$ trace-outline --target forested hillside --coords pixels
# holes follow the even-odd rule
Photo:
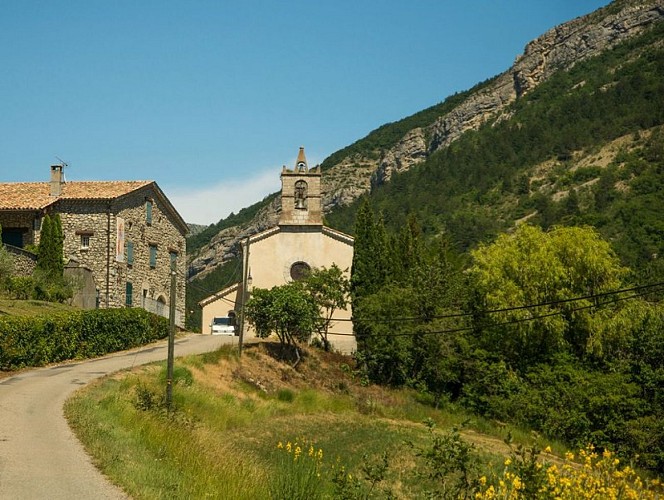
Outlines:
[[[408,214],[416,214],[427,236],[445,234],[455,249],[463,253],[483,241],[488,242],[523,219],[546,228],[556,224],[590,224],[612,241],[618,254],[637,272],[653,272],[660,268],[659,261],[644,266],[662,253],[662,171],[658,165],[662,156],[662,124],[664,120],[664,23],[659,22],[654,28],[590,59],[579,62],[570,69],[554,74],[476,130],[467,131],[448,147],[439,150],[410,170],[392,175],[389,182],[375,184],[369,195],[376,210],[382,213],[388,228],[401,227]],[[229,233],[221,242],[259,230],[272,220],[264,214],[275,202],[273,195],[192,236],[187,244],[190,257],[200,260],[202,248],[213,260],[215,252],[225,251],[224,264],[192,281],[188,294],[189,328],[199,327],[197,302],[226,285],[236,264],[237,248],[209,242]],[[368,158],[391,146],[405,131],[430,124],[436,117],[491,85],[490,79],[467,92],[450,97],[446,101],[400,121],[381,127],[366,137],[323,161],[324,173],[342,158]],[[326,224],[352,234],[359,200],[349,205],[333,207],[326,215]],[[262,225],[255,224],[256,217],[262,217]]]
[[[362,195],[372,195],[379,187],[389,183],[393,177],[421,166],[468,134],[511,119],[513,114],[519,112],[518,103],[553,77],[573,70],[581,63],[602,55],[626,42],[632,41],[664,21],[664,7],[661,0],[615,0],[603,8],[555,27],[528,43],[510,68],[467,91],[456,94],[420,112],[380,127],[349,146],[333,154],[323,162],[324,175],[322,180],[323,210],[327,214],[351,205]],[[233,217],[212,226],[191,242],[188,254],[190,277],[204,276],[220,265],[237,256],[239,241],[276,223],[280,200],[274,198],[272,202],[254,205],[244,210],[254,214],[250,219]],[[531,140],[538,141],[536,126],[549,127],[547,120],[530,125],[529,117],[514,122],[522,135],[528,135]],[[517,168],[533,169],[535,157],[520,157],[527,145],[523,143],[512,151],[517,157]],[[575,145],[574,141],[554,149],[557,158],[565,160],[570,149],[589,142],[585,140]],[[587,93],[604,91],[596,80],[582,83]],[[462,178],[457,192],[472,191],[473,187]],[[640,55],[623,53],[627,63]],[[594,146],[606,138],[593,134]],[[619,65],[623,64],[619,57],[614,61],[604,60],[608,64]],[[641,40],[641,44],[658,43],[656,39]],[[490,200],[480,199],[481,204],[493,203],[494,194]],[[592,115],[582,119],[592,122],[598,116]],[[500,166],[505,159],[499,157],[488,159],[498,161]],[[429,163],[435,168],[441,161]],[[556,201],[564,193],[555,193]],[[346,228],[352,224],[347,216]]]
[[[497,82],[491,79],[470,91],[401,121],[382,127],[325,161],[327,176],[369,167],[360,163],[394,156],[395,141],[407,147],[410,136],[427,145],[426,156],[414,147],[408,169],[393,169],[387,177],[375,170],[371,187],[358,201],[334,205],[326,214],[326,224],[356,236],[351,285],[358,376],[367,382],[415,388],[434,405],[460,406],[484,417],[525,426],[575,447],[591,443],[601,449],[617,450],[621,459],[664,475],[664,367],[664,301],[664,22],[658,21],[643,32],[551,74],[491,115],[486,114],[443,147],[433,138],[436,113],[459,109]],[[236,258],[190,283],[187,309],[195,309],[195,301],[229,284],[240,265]],[[596,16],[638,7],[640,3],[626,0],[613,3]],[[662,15],[664,6],[656,2],[654,9]]]
[[[332,212],[327,219],[342,230],[353,231],[356,238],[352,277],[353,313],[360,373],[373,383],[417,387],[437,405],[460,405],[488,418],[519,424],[573,445],[589,442],[601,449],[617,450],[623,460],[664,473],[664,407],[660,388],[664,382],[661,360],[664,355],[664,267],[661,260],[664,238],[664,25],[555,76],[512,104],[504,115],[463,136],[410,171],[396,175],[355,205]]]
[[[526,218],[529,222],[547,228],[555,224],[574,225],[591,224],[613,241],[615,248],[628,264],[640,268],[655,255],[662,255],[664,228],[664,172],[662,168],[664,146],[661,126],[664,121],[664,24],[650,33],[556,75],[513,104],[508,112],[509,118],[487,123],[476,132],[468,132],[449,147],[435,154],[416,168],[392,177],[390,182],[374,189],[371,194],[372,205],[383,215],[387,228],[401,228],[409,214],[415,214],[427,235],[446,234],[458,251],[466,251],[483,241],[490,241],[503,231],[513,228],[516,221]],[[352,233],[358,204],[332,211],[326,219],[334,227]]]

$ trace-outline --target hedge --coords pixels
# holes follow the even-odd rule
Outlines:
[[[41,317],[22,317],[14,316],[0,317],[0,370],[14,370],[25,367],[33,367],[73,359],[89,358],[143,345],[168,336],[168,320],[138,308],[126,309],[103,309],[57,314]]]

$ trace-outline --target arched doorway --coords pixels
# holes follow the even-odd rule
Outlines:
[[[168,312],[168,308],[166,305],[166,299],[164,295],[160,295],[157,299],[156,304],[156,308],[155,313],[160,316],[164,317],[168,317],[169,316]]]

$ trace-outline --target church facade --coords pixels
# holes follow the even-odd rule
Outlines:
[[[278,225],[248,238],[242,243],[243,273],[245,279],[203,300],[199,304],[202,308],[202,333],[210,333],[214,317],[239,317],[243,302],[255,287],[267,289],[301,278],[309,270],[314,268],[329,267],[335,264],[349,276],[353,257],[353,237],[322,225],[321,172],[319,165],[309,169],[303,149],[301,147],[293,170],[283,167],[281,174],[281,211]],[[355,340],[352,334],[351,312],[349,306],[344,310],[335,311],[328,337],[334,350],[349,353],[355,350]],[[253,335],[253,331],[245,324],[245,338]],[[245,280],[247,293],[243,293]]]

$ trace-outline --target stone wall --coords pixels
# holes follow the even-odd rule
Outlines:
[[[35,254],[10,245],[5,245],[4,247],[11,256],[14,263],[14,275],[18,276],[29,277],[35,272],[37,258]]]
[[[279,225],[322,225],[321,197],[321,176],[320,169],[316,168],[305,172],[294,172],[284,168],[281,174],[282,187],[281,200],[281,213],[279,221]],[[302,181],[306,183],[306,193],[305,208],[297,208],[296,185],[297,181]]]
[[[171,254],[176,255],[176,324],[184,326],[185,301],[186,244],[184,235],[179,230],[173,214],[167,209],[153,184],[112,201],[76,201],[62,200],[53,207],[54,212],[60,213],[65,238],[64,247],[65,258],[75,260],[91,270],[99,296],[100,307],[146,307],[155,301],[166,304],[165,315],[167,315],[170,295],[170,278]],[[117,227],[119,218],[124,220],[125,236],[125,245],[118,249]],[[127,243],[133,244],[133,262],[127,262]],[[152,203],[152,222],[147,223],[147,202]],[[156,249],[156,259],[154,267],[150,262],[150,246]],[[132,288],[131,298],[127,297],[128,282]],[[87,248],[82,244],[86,240]]]
[[[4,210],[0,212],[0,226],[2,226],[3,230],[18,229],[24,229],[22,246],[26,246],[38,243],[38,231],[35,231],[35,219],[40,220],[40,213],[35,210],[24,211],[14,210]]]

